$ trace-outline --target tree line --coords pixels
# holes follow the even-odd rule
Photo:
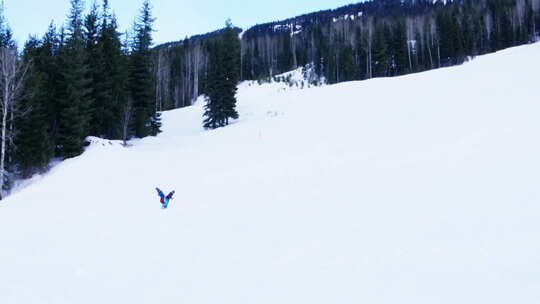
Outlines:
[[[53,159],[64,159],[82,154],[87,136],[93,136],[126,141],[132,137],[143,137],[157,134],[160,130],[160,117],[156,107],[151,55],[153,24],[150,1],[144,1],[131,33],[120,33],[116,17],[107,0],[103,0],[99,5],[93,4],[88,14],[84,14],[85,4],[83,0],[70,0],[71,7],[65,25],[58,28],[52,23],[43,37],[31,36],[26,42],[22,51],[18,50],[12,36],[12,31],[4,19],[3,9],[0,15],[0,91],[1,122],[0,189],[7,190],[14,179],[27,177],[46,170]]]
[[[240,49],[234,49],[239,58],[240,80],[262,80],[297,68],[309,66],[313,67],[313,78],[323,79],[328,83],[396,76],[460,64],[472,57],[539,40],[540,22],[540,0],[372,0],[335,9],[312,13],[285,20],[253,26],[245,31],[234,27],[237,34],[241,34]],[[223,30],[214,32],[160,45],[153,49],[154,74],[156,78],[157,106],[161,109],[171,109],[191,105],[199,95],[205,93],[211,68],[210,53],[212,42],[223,35]]]
[[[243,31],[227,22],[226,27],[210,33],[188,37],[181,41],[171,42],[159,45],[152,50],[154,73],[156,81],[156,102],[159,109],[168,110],[192,105],[198,97],[206,92],[208,76],[210,75],[213,63],[211,63],[213,50],[215,50],[216,43],[218,43],[226,36],[233,38],[229,33],[235,32],[236,37],[234,43],[237,46],[227,51],[234,56],[236,64],[235,69],[240,70],[240,41],[237,36]]]
[[[456,0],[452,1],[414,0],[373,0],[337,9],[314,13],[279,22],[258,25],[244,32],[242,43],[242,79],[260,79],[278,74],[313,63],[316,73],[330,83],[400,75],[460,64],[471,57],[538,40],[538,33],[540,25],[540,0]]]
[[[235,108],[237,85],[240,80],[240,73],[241,69],[240,58],[241,41],[238,36],[242,29],[233,26],[232,22],[228,20],[224,28],[214,32],[191,37],[181,41],[162,44],[153,49],[153,64],[156,81],[156,106],[162,110],[167,110],[191,105],[201,95],[206,95],[206,101],[203,126],[209,130],[228,125],[232,119],[239,118]]]

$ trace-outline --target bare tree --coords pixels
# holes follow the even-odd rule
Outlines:
[[[493,18],[491,12],[490,13],[489,11],[484,14],[484,24],[487,37],[488,42],[491,38],[493,26]]]
[[[430,46],[430,47],[434,47],[435,43],[437,47],[437,68],[441,68],[441,64],[440,43],[439,38],[436,21],[432,16],[429,20],[429,30],[431,39]],[[431,56],[431,49],[430,51],[430,58]],[[432,64],[432,69],[433,67],[433,62]]]
[[[298,67],[298,62],[296,50],[297,48],[296,43],[297,45],[297,38],[295,34],[296,28],[296,24],[292,25],[291,26],[291,34],[290,32],[291,38],[291,50],[293,62],[293,69],[297,69]]]
[[[127,141],[129,138],[129,128],[133,115],[133,99],[130,95],[124,107],[122,115],[122,133],[123,145],[127,147]]]
[[[158,49],[156,57],[154,66],[153,64],[156,84],[155,87],[155,112],[162,111],[163,107],[163,96],[164,94],[163,85],[166,80],[164,76],[169,74],[164,73],[163,64],[164,51]]]
[[[517,18],[517,24],[515,24],[515,27],[521,26],[526,23],[525,22],[527,10],[527,5],[529,4],[525,1],[527,0],[516,0],[515,14],[515,18]]]
[[[373,78],[373,68],[372,63],[373,65],[372,57],[373,45],[374,25],[374,21],[372,17],[368,17],[366,27],[367,27],[366,32],[366,34],[362,36],[366,39],[364,45],[366,49],[365,48],[366,55],[367,53],[366,60],[366,65],[367,69],[366,78],[369,79]]]
[[[6,167],[6,163],[7,145],[13,141],[14,130],[10,126],[15,118],[23,114],[20,108],[20,102],[23,89],[24,79],[30,65],[22,63],[19,59],[16,48],[1,47],[0,50],[0,89],[1,93],[0,108],[1,121],[0,142],[0,199],[3,199],[3,189],[5,185],[5,179],[7,174]]]
[[[193,93],[191,99],[191,105],[195,102],[199,95],[199,85],[200,87],[199,80],[200,76],[199,73],[201,68],[202,56],[202,47],[199,41],[197,41],[194,47],[193,52],[193,64],[194,68],[193,73],[194,71],[193,80]]]
[[[538,39],[538,35],[536,27],[536,15],[540,9],[540,0],[532,0],[531,5],[532,5],[533,15],[533,19],[532,24],[533,28],[532,29],[533,36],[533,40],[535,43]]]
[[[540,9],[540,0],[531,0],[531,2],[532,8],[534,13],[537,13]]]
[[[407,18],[406,21],[406,25],[407,47],[408,54],[409,68],[409,72],[413,72],[412,59],[412,52],[415,52],[416,40],[414,29],[415,27],[415,22],[416,20],[411,18]]]

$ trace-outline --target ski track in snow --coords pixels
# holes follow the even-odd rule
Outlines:
[[[496,303],[540,303],[540,141],[539,99],[540,43],[480,57],[465,65],[395,78],[346,83],[303,90],[290,90],[283,84],[242,83],[238,94],[240,119],[229,127],[211,131],[202,130],[202,100],[192,107],[163,113],[163,133],[156,137],[134,141],[129,149],[111,141],[96,141],[82,156],[63,162],[34,183],[0,203],[0,304],[188,303],[371,303],[451,304]],[[167,210],[161,209],[154,187],[158,186],[165,191],[177,190]]]

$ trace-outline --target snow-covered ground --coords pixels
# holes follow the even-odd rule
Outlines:
[[[60,163],[49,174],[0,203],[0,303],[5,304],[212,303],[251,304],[324,303],[415,304],[540,303],[540,43],[508,50],[478,58],[462,66],[391,79],[379,79],[300,90],[284,89],[287,84],[243,84],[238,94],[241,119],[229,127],[207,132],[201,129],[202,102],[189,108],[164,113],[163,132],[158,137],[135,141],[130,149],[109,141],[96,141],[83,156]],[[166,211],[161,209],[154,189],[157,185],[165,191],[176,189],[176,197]]]

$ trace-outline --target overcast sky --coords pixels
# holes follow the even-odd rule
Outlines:
[[[155,26],[156,30],[154,37],[156,43],[180,40],[187,36],[209,32],[222,27],[226,19],[230,18],[234,24],[245,29],[255,24],[284,19],[309,12],[333,8],[360,1],[356,0],[217,0],[151,0],[154,15],[157,19]],[[52,19],[58,25],[64,24],[69,7],[69,0],[5,0],[6,16],[20,46],[25,42],[29,34],[43,35]],[[143,0],[109,0],[111,6],[115,12],[123,30],[131,27]],[[94,0],[86,0],[87,8]],[[99,5],[103,0],[97,0]]]

